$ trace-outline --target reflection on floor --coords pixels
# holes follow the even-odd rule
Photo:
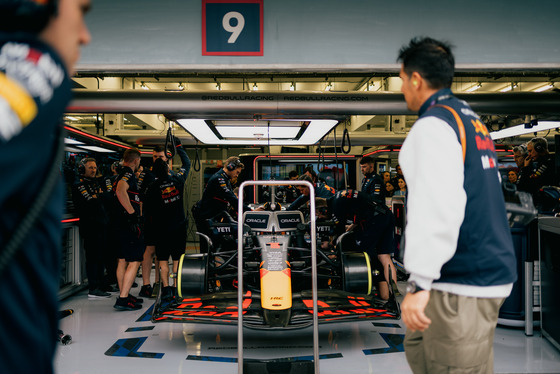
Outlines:
[[[150,320],[150,312],[155,300],[146,298],[142,310],[125,312],[113,310],[116,294],[109,299],[88,299],[87,291],[62,301],[61,309],[74,309],[73,314],[61,320],[60,328],[73,339],[70,345],[59,345],[55,359],[55,372],[59,374],[82,373],[124,373],[132,372],[136,374],[171,373],[237,373],[237,326],[223,326],[196,324],[165,323],[153,324]],[[410,373],[401,344],[405,329],[401,321],[382,320],[371,322],[353,322],[323,325],[319,326],[320,362],[320,373]],[[560,373],[560,354],[537,330],[533,337],[525,337],[523,330],[499,327],[495,333],[495,373]],[[266,331],[244,330],[244,360],[280,359],[284,362],[301,362],[313,358],[312,328],[291,331]],[[131,292],[136,295],[140,288],[136,288]],[[399,290],[405,286],[399,283]]]

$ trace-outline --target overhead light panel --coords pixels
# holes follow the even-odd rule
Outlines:
[[[511,127],[497,131],[491,132],[490,135],[493,140],[533,133],[540,131],[544,131],[559,128],[560,126],[560,121],[545,121],[535,120],[527,124],[523,124]]]
[[[86,143],[73,139],[69,138],[65,138],[64,141],[64,143],[68,145],[73,145],[84,144]]]
[[[536,92],[541,92],[549,90],[555,87],[553,83],[550,83],[546,85],[538,88],[533,91]]]
[[[105,153],[114,153],[115,151],[109,149],[96,146],[80,145],[78,147],[94,152]]]
[[[291,139],[296,137],[299,133],[300,127],[278,126],[271,127],[263,126],[252,126],[245,129],[241,129],[237,126],[221,126],[217,125],[216,128],[223,138],[240,138],[267,139],[270,134],[270,139]]]
[[[201,119],[178,119],[177,122],[196,139],[205,144],[238,145],[311,145],[315,144],[337,124],[337,120],[291,120],[261,121],[212,121]]]
[[[481,83],[478,83],[472,86],[467,89],[466,88],[466,92],[473,92],[481,88],[482,87]]]
[[[82,153],[86,152],[84,150],[72,147],[65,146],[64,150],[65,152],[76,153]]]

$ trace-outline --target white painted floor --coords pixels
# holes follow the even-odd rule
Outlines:
[[[55,359],[55,373],[60,374],[75,374],[126,373],[142,374],[187,373],[237,373],[237,326],[210,325],[187,323],[151,323],[149,313],[155,299],[145,299],[143,308],[138,311],[116,311],[113,306],[117,294],[108,299],[88,299],[86,290],[63,301],[60,309],[73,309],[74,313],[60,321],[60,329],[73,337],[70,345],[59,345]],[[405,330],[401,321],[389,320],[381,320],[320,325],[320,372],[325,374],[356,373],[411,373],[405,358],[401,343]],[[560,354],[536,329],[533,337],[527,337],[522,329],[498,327],[495,338],[495,373],[560,373]],[[268,331],[244,330],[244,360],[259,359],[281,359],[297,363],[306,362],[313,357],[312,328],[291,331]],[[140,287],[131,292],[136,295]],[[261,369],[255,372],[266,373]],[[277,370],[280,364],[275,364]]]

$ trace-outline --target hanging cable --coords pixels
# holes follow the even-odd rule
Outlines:
[[[323,161],[323,167],[324,165],[324,154],[322,146],[323,139],[321,139],[319,143],[318,150],[318,157],[317,166],[317,170],[320,175],[321,172],[321,164]]]
[[[334,136],[333,142],[334,146],[335,158],[336,169],[335,180],[335,189],[339,191],[338,174],[339,167],[337,151],[336,132],[336,126],[333,130]]]
[[[342,139],[341,146],[341,151],[345,154],[349,154],[351,150],[351,143],[349,133],[347,129],[347,125],[345,122],[345,126]],[[349,148],[345,149],[346,145],[346,141],[348,143],[348,147]]]
[[[171,159],[175,156],[176,152],[176,145],[175,140],[173,134],[172,126],[172,122],[170,121],[169,120],[169,125],[166,137],[164,148],[165,153],[167,158]]]
[[[193,165],[193,169],[196,173],[197,172],[201,170],[201,163],[198,146],[198,140],[196,141],[195,150],[195,160]]]

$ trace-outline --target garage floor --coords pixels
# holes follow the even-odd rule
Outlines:
[[[88,299],[86,290],[63,301],[61,309],[73,309],[74,313],[60,321],[60,329],[73,337],[70,345],[59,345],[55,358],[55,370],[56,374],[121,373],[149,374],[158,373],[237,373],[237,326],[170,323],[153,324],[150,320],[150,313],[155,299],[145,299],[143,309],[136,311],[116,311],[113,306],[117,294],[108,299]],[[401,321],[387,320],[320,325],[319,330],[320,373],[411,373],[406,361],[402,344],[405,328]],[[560,373],[560,354],[536,329],[534,337],[526,337],[522,329],[498,327],[494,344],[496,373]],[[244,359],[248,361],[276,359],[276,364],[268,371],[282,373],[282,365],[304,365],[313,357],[312,328],[284,332],[244,330]],[[267,373],[260,367],[253,372]],[[132,293],[136,295],[140,288],[133,288]],[[399,284],[399,289],[404,290],[404,284]]]

